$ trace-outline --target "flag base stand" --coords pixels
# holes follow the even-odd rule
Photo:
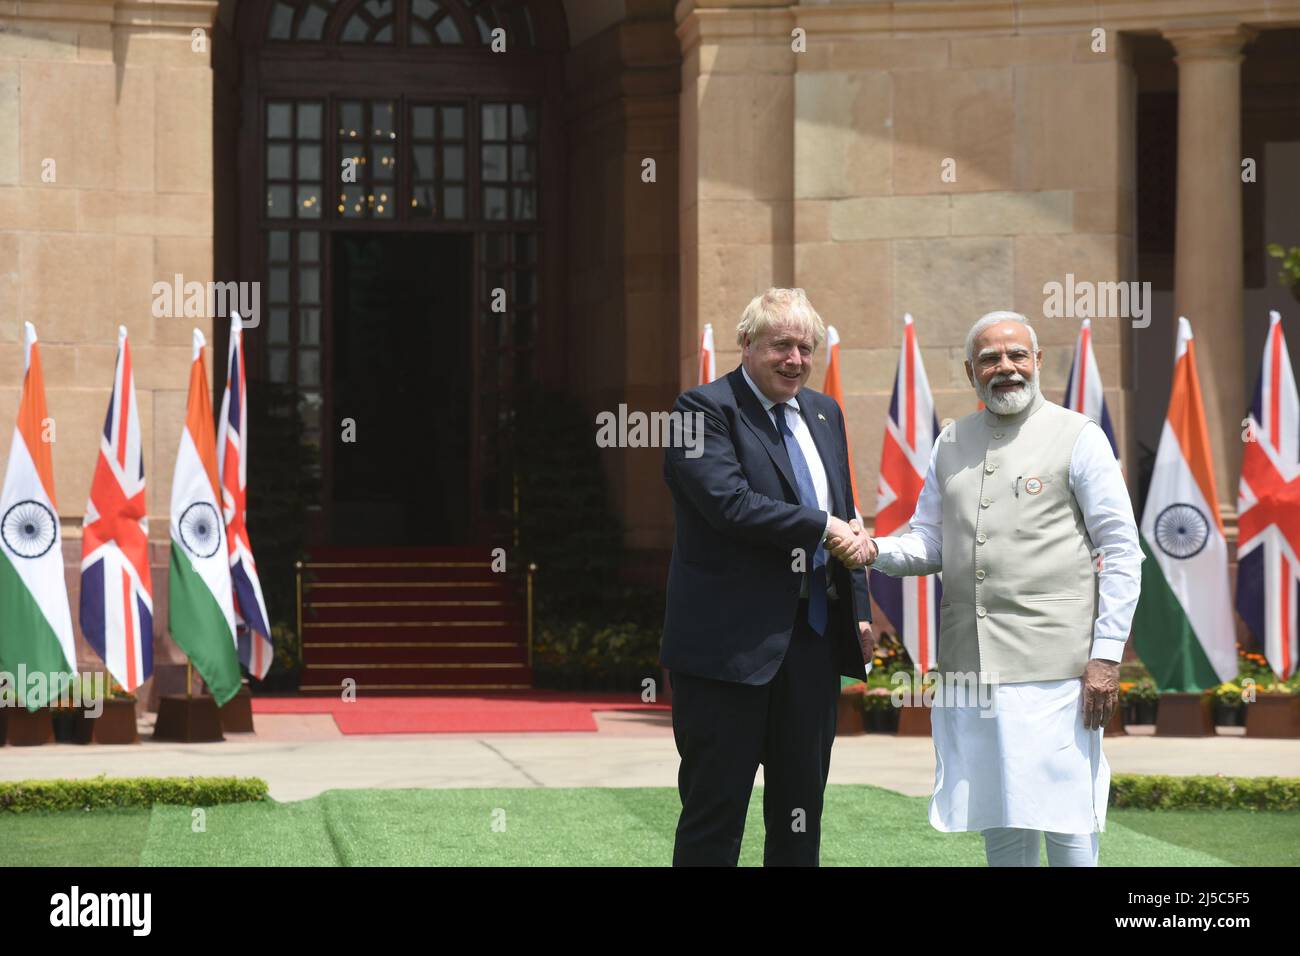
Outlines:
[[[48,707],[42,707],[33,712],[22,706],[8,709],[5,733],[6,742],[13,746],[38,746],[53,743],[54,739],[52,712]]]
[[[103,710],[99,717],[89,717],[82,711],[77,712],[74,727],[74,741],[79,744],[129,745],[139,743],[136,713],[136,700],[127,698],[109,698],[103,701]]]
[[[1155,733],[1156,737],[1193,737],[1216,736],[1213,714],[1213,696],[1200,693],[1185,693],[1178,692],[1160,694]]]
[[[226,704],[218,708],[221,729],[226,733],[255,733],[251,703],[251,694],[248,681],[244,680],[237,695]]]
[[[931,736],[932,732],[931,723],[931,707],[921,705],[919,706],[906,706],[898,708],[899,714],[899,720],[897,732],[897,736]]]
[[[1300,738],[1300,697],[1292,694],[1277,694],[1259,693],[1254,701],[1246,705],[1246,736],[1256,738]]]
[[[160,699],[153,739],[159,741],[182,742],[213,742],[225,740],[215,699],[209,696],[164,695]]]

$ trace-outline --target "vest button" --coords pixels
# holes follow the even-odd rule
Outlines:
[[[977,543],[982,545],[982,544],[986,543],[987,539],[986,535],[983,533],[979,533],[976,538]]]
[[[991,500],[987,497],[982,497],[980,503],[981,507],[988,508],[991,504]]]
[[[985,607],[979,606],[976,610],[977,617],[982,618],[986,617],[987,613]]]
[[[996,464],[990,463],[986,465],[985,470],[986,474],[993,474],[996,469]]]
[[[993,437],[996,439],[1000,439],[1004,437],[1004,433],[1000,431],[994,433]]]
[[[984,580],[986,573],[983,569],[976,569],[975,576],[977,580]]]

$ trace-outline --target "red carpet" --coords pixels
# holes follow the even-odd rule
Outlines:
[[[335,698],[295,697],[291,698],[255,697],[251,700],[254,714],[331,714],[343,734],[440,733],[595,732],[597,728],[592,711],[627,710],[670,711],[668,703],[643,703],[637,697],[623,694],[573,694],[562,692],[534,691],[495,696],[361,697],[351,704]]]

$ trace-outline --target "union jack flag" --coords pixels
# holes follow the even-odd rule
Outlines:
[[[83,633],[114,679],[128,692],[133,692],[153,673],[152,592],[148,552],[147,517],[141,434],[132,366],[126,327],[119,327],[118,350],[114,382],[101,440],[101,444],[83,524],[82,573],[80,599],[80,622]]]
[[[1266,659],[1279,678],[1287,679],[1296,671],[1300,625],[1297,584],[1300,579],[1300,399],[1278,311],[1272,312],[1261,368],[1247,422],[1238,503],[1239,523],[1236,609],[1256,638],[1263,641]]]
[[[887,536],[905,529],[914,512],[928,467],[930,456],[939,432],[931,391],[918,346],[911,314],[904,316],[904,337],[884,434],[875,519],[875,536]],[[935,667],[942,587],[940,575],[894,577],[872,570],[870,587],[877,604],[901,635],[914,665],[923,672]]]
[[[1067,382],[1063,406],[1087,416],[1098,424],[1106,436],[1114,454],[1119,458],[1117,443],[1108,410],[1092,344],[1090,320],[1085,319],[1082,323]]]
[[[246,524],[247,422],[247,399],[241,323],[238,314],[232,312],[228,360],[228,377],[220,410],[217,441],[218,468],[233,587],[240,661],[251,675],[259,679],[264,677],[272,663],[273,651],[267,613]]]

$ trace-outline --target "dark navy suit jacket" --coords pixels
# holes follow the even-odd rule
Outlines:
[[[739,369],[680,395],[673,411],[703,414],[702,454],[692,459],[680,440],[665,450],[664,473],[675,507],[675,540],[669,573],[661,663],[671,670],[708,678],[748,684],[764,684],[776,674],[785,655],[797,615],[802,575],[792,569],[796,549],[802,549],[808,568],[825,529],[825,512],[799,505],[795,477],[783,439]],[[838,402],[805,386],[796,397],[826,472],[831,513],[846,521],[854,518],[844,422]],[[861,569],[851,572],[828,553],[828,571],[839,597],[840,613],[831,614],[825,639],[835,641],[840,674],[865,678],[856,621],[871,619],[866,573]]]

